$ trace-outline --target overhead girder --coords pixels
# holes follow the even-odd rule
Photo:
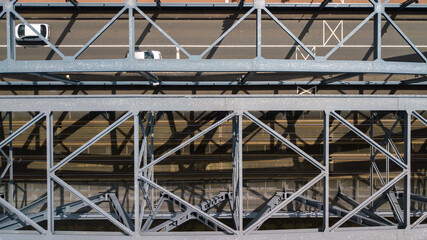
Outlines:
[[[8,56],[0,65],[0,73],[45,73],[102,72],[246,72],[250,73],[257,72],[280,72],[313,74],[320,73],[328,74],[343,73],[365,74],[369,73],[390,74],[427,74],[427,58],[413,43],[394,21],[385,13],[390,4],[371,1],[372,13],[361,23],[324,56],[315,54],[279,20],[268,10],[269,6],[262,0],[255,0],[245,15],[236,22],[218,38],[200,55],[189,54],[182,46],[143,12],[135,0],[126,0],[121,10],[88,42],[73,56],[66,56],[53,44],[34,29],[32,29],[48,46],[60,56],[63,60],[36,60],[32,61],[18,60],[15,57],[14,27],[7,28],[9,39],[7,44]],[[329,60],[330,56],[346,42],[372,18],[381,25],[381,16],[385,17],[386,21],[391,24],[422,61],[423,62],[385,61],[381,55],[381,39],[380,28],[374,28],[375,37],[374,41],[375,57],[374,61]],[[135,27],[134,14],[141,15],[175,45],[189,59],[163,59],[154,61],[135,59],[134,54],[135,44],[134,31]],[[250,14],[255,12],[257,16],[256,32],[256,57],[252,59],[204,59],[205,55],[220,41],[232,31]],[[78,58],[111,24],[121,16],[125,11],[129,11],[129,55],[123,59],[98,59],[86,60]],[[305,60],[277,59],[263,59],[261,39],[262,35],[261,28],[261,13],[266,12],[279,27],[294,40],[297,46],[302,48],[312,58]],[[8,21],[12,21],[16,17],[30,28],[32,27],[15,9],[15,2],[3,3],[4,7],[3,12],[7,14]],[[243,82],[247,81],[251,74],[247,74]],[[149,75],[150,81],[154,78]]]

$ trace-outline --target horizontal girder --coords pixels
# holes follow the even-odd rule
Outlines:
[[[427,105],[427,96],[419,95],[410,96],[408,95],[372,95],[368,96],[358,95],[306,95],[302,96],[282,95],[271,96],[267,95],[247,95],[243,96],[233,95],[180,95],[154,96],[128,95],[64,96],[43,96],[4,96],[0,97],[1,104],[0,111],[38,111],[42,112],[53,111],[157,111],[232,111],[236,110],[257,111],[296,111],[300,110],[309,111],[339,110],[358,111],[412,111],[425,109]]]
[[[75,60],[71,61],[63,60],[18,61],[3,61],[0,65],[0,73],[22,73],[45,72],[139,72],[143,71],[156,72],[195,72],[199,71],[206,72],[283,72],[306,73],[372,73],[395,74],[427,74],[427,63],[418,63],[374,61],[350,61],[330,60],[326,61],[318,60],[283,60],[261,59],[217,59],[189,60],[181,59],[145,60],[111,59],[105,59],[103,60]]]

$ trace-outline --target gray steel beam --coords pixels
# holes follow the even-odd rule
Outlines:
[[[215,46],[229,34],[235,28],[245,19],[256,9],[254,8],[252,8],[247,12],[235,23],[228,29],[207,48],[199,57],[201,58],[204,56]]]
[[[330,112],[328,111],[324,111],[323,114],[323,164],[325,168],[325,176],[323,180],[323,206],[324,204],[323,213],[323,231],[325,232],[329,232],[329,225],[330,227],[329,220],[330,205],[329,202],[329,174],[330,152],[329,148],[330,138]]]
[[[425,125],[427,126],[427,120],[418,113],[415,111],[413,111],[412,114],[420,121]]]
[[[407,167],[407,173],[404,179],[404,196],[403,200],[404,204],[404,226],[407,230],[411,228],[411,220],[410,216],[411,206],[411,153],[412,149],[411,134],[411,121],[412,115],[411,111],[405,111],[404,134],[404,161]]]
[[[304,44],[303,44],[301,40],[296,36],[276,17],[266,8],[264,8],[264,10],[287,34],[304,49],[312,58],[316,60],[316,57],[314,53]]]
[[[135,230],[134,224],[132,222],[131,218],[130,218],[128,213],[126,213],[126,212],[116,195],[115,193],[107,193],[106,196],[107,196],[110,203],[110,205],[113,209],[117,216],[118,220],[128,228],[132,230]]]
[[[237,137],[237,156],[236,160],[238,164],[237,165],[237,178],[238,182],[237,187],[238,187],[237,191],[234,191],[233,194],[238,194],[238,197],[236,202],[237,210],[237,218],[239,222],[236,226],[236,230],[238,231],[240,235],[242,235],[244,231],[243,218],[243,126],[242,122],[243,120],[243,116],[242,111],[238,111],[237,114],[237,125],[236,123],[237,128],[236,133],[238,134]]]
[[[244,234],[248,234],[256,229],[261,225],[275,213],[277,212],[294,200],[319,181],[324,177],[325,174],[322,170],[322,172],[306,184],[299,189],[285,200],[273,208],[272,210],[261,217],[255,222],[250,226],[245,229]]]
[[[154,72],[249,72],[275,72],[312,73],[368,73],[391,74],[416,74],[423,75],[427,74],[427,63],[380,61],[320,60],[300,60],[278,59],[256,59],[203,59],[199,60],[189,59],[165,59],[153,61],[147,60],[115,59],[101,59],[73,60],[73,65],[67,60],[39,60],[27,61],[23,60],[11,61],[3,61],[0,65],[0,73],[8,73],[67,72],[139,72],[143,71]]]
[[[0,96],[0,111],[38,111],[42,112],[49,111],[150,111],[155,109],[157,111],[233,111],[236,109],[241,109],[245,111],[282,111],[285,109],[288,111],[297,111],[301,110],[310,111],[322,111],[326,109],[348,111],[368,111],[375,109],[378,111],[396,111],[411,110],[413,111],[423,109],[427,106],[427,96],[423,95],[323,95],[201,95],[87,95],[89,96],[81,95],[57,96],[51,95],[23,96]],[[13,137],[9,137],[0,143],[0,147],[8,143],[12,138],[16,137],[15,132]]]
[[[371,138],[369,137],[346,120],[338,114],[335,112],[331,112],[331,115],[340,122],[364,140],[388,157],[399,166],[403,169],[407,170],[408,166],[408,165],[404,163],[397,158],[389,152],[385,150],[382,146],[377,143]]]
[[[229,233],[230,234],[236,234],[237,232],[233,229],[216,219],[212,217],[200,209],[192,205],[181,198],[172,193],[156,183],[149,179],[141,175],[143,174],[139,174],[140,179],[162,192],[170,196],[174,196],[172,197],[181,204],[188,208],[193,210],[202,216],[210,220],[216,224],[225,232]]]
[[[18,136],[23,132],[33,125],[33,124],[37,122],[45,116],[45,112],[41,112],[17,130],[8,136],[7,138],[0,142],[0,148],[4,148],[3,147],[11,142]],[[29,111],[31,111],[30,109]]]
[[[395,29],[400,35],[411,47],[423,61],[427,63],[427,59],[425,55],[420,51],[404,33],[393,20],[389,17],[387,13],[383,12],[383,14],[387,20]],[[381,19],[381,16],[380,17]]]
[[[79,57],[96,39],[112,25],[124,12],[128,8],[124,7],[100,30],[84,45],[73,57],[73,59],[75,59]],[[69,62],[68,63],[69,65]]]
[[[40,207],[40,205],[45,204],[47,200],[47,195],[36,200],[24,207],[19,209],[20,212],[24,214],[26,214],[34,209],[38,207]],[[0,218],[0,229],[4,228],[2,227],[1,227],[4,222],[9,221],[12,216],[8,215],[7,216]]]
[[[61,83],[66,84],[76,85],[80,83],[81,82],[77,81],[61,77],[45,73],[30,73],[28,74],[32,75],[48,79],[61,82]]]
[[[275,239],[285,240],[283,239],[305,239],[328,240],[357,239],[372,239],[383,240],[396,239],[403,240],[424,239],[427,231],[423,228],[411,230],[411,234],[403,229],[370,227],[353,227],[353,228],[327,234],[312,230],[301,230],[294,232],[287,230],[278,230],[264,231],[260,234],[256,234],[241,236],[237,239],[244,240]],[[186,233],[161,233],[142,236],[137,240],[186,240],[190,239],[195,240],[213,240],[217,239],[226,240],[235,240],[237,236],[231,235],[227,235],[220,232],[188,232]],[[135,238],[118,233],[110,232],[97,232],[97,233],[81,231],[75,234],[71,234],[65,230],[54,235],[51,240],[74,240],[77,238],[80,240],[134,240]],[[45,236],[26,231],[14,231],[14,234],[6,233],[0,234],[1,240],[46,240]]]
[[[80,147],[58,163],[50,169],[50,173],[54,173],[55,172],[64,165],[71,161],[73,159],[88,148],[93,144],[113,130],[113,129],[117,127],[126,120],[131,117],[132,113],[131,112],[127,112],[120,118],[106,128]]]
[[[87,204],[81,200],[73,202],[54,208],[54,216],[56,220],[64,219],[68,219],[70,214],[79,210],[87,206]],[[25,214],[32,220],[37,223],[47,220],[48,216],[47,211],[42,211],[34,213],[30,213],[34,208],[46,203],[48,197],[43,197],[31,204],[31,207],[28,206],[18,210],[22,213]],[[19,229],[28,225],[24,222],[18,220],[13,215],[8,217],[3,218],[0,222],[0,229],[5,230],[14,230]],[[105,193],[101,193],[88,198],[96,204],[107,201],[106,195]]]
[[[320,170],[325,172],[326,167],[321,164],[315,159],[306,153],[301,149],[290,141],[265,124],[254,116],[248,112],[244,112],[244,116],[246,117],[263,129],[268,133],[275,138],[280,141],[299,155],[312,164]]]
[[[238,212],[238,200],[240,195],[239,194],[239,177],[238,179],[239,172],[239,168],[238,164],[239,164],[238,158],[239,150],[239,145],[238,140],[239,140],[238,136],[239,132],[238,125],[238,116],[234,116],[232,119],[232,157],[233,161],[232,170],[232,192],[233,190],[232,198],[230,202],[230,209],[232,213],[232,217],[235,225],[236,226],[236,230],[240,228],[240,222]]]
[[[196,213],[190,209],[178,214],[172,218],[150,229],[145,229],[150,232],[158,232],[163,230],[168,232],[181,225],[191,219],[196,219],[200,221],[199,217],[193,216],[198,213]],[[203,202],[196,207],[200,209],[205,212],[217,205],[229,199],[230,197],[228,192],[221,192],[221,193]],[[210,224],[205,225],[215,230],[217,228],[215,223],[209,222]],[[204,220],[200,222],[205,223]]]
[[[165,196],[162,192],[161,195],[156,204],[156,208],[152,209],[149,215],[144,223],[144,224],[141,229],[141,232],[145,232],[148,231],[151,226],[151,225],[156,217],[162,205],[165,200]]]
[[[320,7],[334,9],[372,9],[372,5],[368,3],[328,3],[327,5],[320,3],[288,3],[267,3],[264,5],[268,8],[279,9],[285,9],[289,8],[294,9],[314,9],[316,10]],[[177,3],[163,2],[161,4],[162,8],[203,8],[208,9],[223,8],[234,9],[239,8],[240,3],[231,2],[229,3],[214,3],[202,2],[198,3],[194,2],[187,2]],[[17,8],[76,8],[73,4],[65,2],[19,2],[15,4]],[[105,2],[79,2],[79,8],[97,8],[101,7],[108,8],[114,8],[123,7],[123,3]],[[145,3],[137,3],[137,7],[148,8],[158,8],[158,6],[153,0],[153,3],[143,2]],[[427,8],[427,4],[417,3],[419,4],[411,4],[403,7],[409,9],[422,9]],[[391,9],[402,8],[403,4],[393,3],[384,4],[385,7]],[[253,7],[253,3],[244,3],[243,8],[249,8]]]
[[[262,49],[261,44],[262,46],[262,26],[262,8],[257,8],[256,11],[256,58],[262,58],[262,54],[261,53]],[[256,1],[258,0],[253,0]]]
[[[399,116],[389,130],[386,129],[379,118],[377,113],[374,113],[377,121],[385,134],[385,138],[383,140],[380,144],[381,147],[386,143],[393,143],[394,148],[393,148],[396,154],[398,159],[402,162],[404,161],[394,144],[390,137],[394,129],[400,121],[402,116],[399,113]],[[388,200],[392,208],[394,215],[400,226],[404,225],[404,217],[403,212],[400,206],[395,193],[388,191],[384,194],[386,194]],[[385,182],[378,167],[375,161],[375,158],[379,152],[378,148],[372,156],[371,154],[371,164],[373,168],[377,174],[379,179],[382,186],[389,182],[389,172],[387,167],[386,171],[386,180]],[[386,156],[386,163],[388,167],[389,158]],[[371,185],[371,196],[373,189],[373,182]],[[373,201],[372,206],[376,205]],[[371,133],[372,133],[373,129],[371,127]],[[373,134],[370,135],[372,139]],[[387,148],[386,151],[390,151]]]
[[[5,60],[15,60],[16,58],[16,52],[15,31],[15,16],[13,15],[13,11],[15,7],[15,1],[7,0],[6,0],[3,5],[3,11],[6,12],[6,22],[7,48],[7,59]],[[5,10],[6,7],[6,11]]]
[[[128,7],[128,14],[129,32],[129,47],[128,58],[132,58],[131,59],[135,58],[135,19],[134,10],[132,7]],[[130,0],[126,0],[126,4],[128,5],[132,5],[135,4],[135,0],[134,1]]]
[[[326,59],[327,59],[340,47],[347,41],[359,30],[375,15],[375,12],[373,12],[367,17],[359,24],[342,40],[331,50],[323,57]],[[377,39],[377,33],[375,30],[374,35],[374,39]],[[378,44],[375,42],[376,51],[378,49],[376,44]],[[376,31],[376,26],[375,29]]]
[[[83,195],[75,189],[58,177],[52,173],[50,173],[52,179],[57,183],[69,191],[74,195],[83,201],[95,210],[99,212],[101,214],[108,220],[127,234],[131,236],[134,236],[134,232],[116,219],[93,202],[88,198]]]
[[[135,7],[134,10],[135,10],[140,14],[152,25],[161,33],[181,51],[187,56],[190,58],[191,56],[184,48],[169,35],[159,26],[150,18],[142,11],[137,7]],[[150,71],[149,69],[148,72]]]
[[[46,153],[47,157],[46,162],[47,186],[46,185],[47,193],[47,230],[50,234],[54,234],[54,195],[54,183],[50,175],[51,170],[54,165],[54,144],[53,113],[49,111],[46,115]]]
[[[37,35],[45,44],[49,45],[50,48],[63,59],[65,59],[66,58],[64,54],[54,45],[48,40],[27,21],[18,13],[14,10],[12,11],[14,15],[15,16],[27,27]],[[38,72],[40,71],[36,71],[34,72]],[[13,30],[14,32],[14,27]]]
[[[355,223],[367,226],[384,226],[385,224],[381,221],[364,216],[360,214],[356,213],[356,214],[350,217],[349,220]],[[294,200],[299,202],[308,206],[313,207],[320,210],[324,210],[324,204],[321,202],[316,200],[301,196],[299,196]],[[329,207],[329,212],[339,217],[343,217],[347,215],[350,211],[338,207],[332,206]]]
[[[174,153],[178,151],[198,138],[204,135],[208,132],[219,126],[230,119],[236,114],[232,113],[215,123],[210,126],[197,134],[184,142],[178,146],[151,162],[139,170],[140,173],[148,169],[158,163],[162,161]]]
[[[259,211],[257,215],[252,218],[251,223],[250,221],[246,227],[250,227],[251,226],[256,222],[263,216],[272,210],[276,206],[285,199],[286,199],[286,196],[284,192],[276,192],[264,206]],[[259,225],[253,230],[259,230],[257,229],[261,226]]]
[[[382,0],[377,0],[373,6],[374,6],[374,11],[375,15],[374,20],[374,60],[378,60],[381,61],[382,59],[382,53],[381,49],[382,41],[382,17],[381,13],[384,11],[382,5]]]
[[[334,231],[336,229],[348,220],[366,206],[372,201],[376,198],[378,197],[386,191],[393,186],[400,180],[406,176],[408,170],[405,170],[388,183],[378,190],[364,201],[358,206],[356,207],[342,218],[336,223],[332,226],[330,227],[330,231]]]
[[[427,81],[413,81],[409,82],[401,81],[338,81],[331,82],[319,81],[286,81],[282,80],[272,81],[254,80],[250,81],[250,80],[256,72],[249,72],[243,76],[240,81],[164,81],[158,82],[158,86],[185,86],[192,87],[221,86],[225,87],[242,86],[315,86],[319,85],[324,86],[363,86],[370,87],[392,86],[396,87],[401,86],[401,87],[414,85],[419,86],[423,86],[427,85]],[[58,87],[65,86],[76,86],[80,87],[87,86],[110,86],[114,87],[121,86],[130,86],[134,87],[141,86],[153,86],[153,81],[85,81],[65,83],[66,82],[42,81],[23,81],[9,82],[5,81],[0,83],[0,86],[5,87],[12,87],[27,86],[36,87],[38,86],[43,87],[54,86]],[[158,80],[156,76],[152,75],[153,78],[149,80]]]
[[[361,211],[362,213],[377,221],[385,223],[383,224],[392,226],[395,225],[395,224],[386,218],[383,217],[378,215],[374,212],[365,207],[366,208],[362,208]],[[348,203],[354,207],[356,207],[361,204],[360,203],[344,194],[341,192],[341,188],[339,188],[337,195],[337,197],[343,200]]]
[[[27,216],[21,212],[5,200],[1,197],[0,198],[0,205],[2,205],[6,210],[18,215],[16,216],[24,222],[30,225],[40,233],[42,234],[46,234],[47,232],[46,230],[42,228],[42,227]]]
[[[140,167],[141,161],[142,155],[140,154],[144,152],[143,147],[145,148],[144,140],[146,142],[146,138],[144,137],[141,147],[139,146],[140,138],[139,134],[140,130],[140,125],[141,117],[139,112],[134,112],[133,115],[134,128],[133,137],[133,144],[134,150],[133,154],[134,158],[134,214],[134,231],[135,236],[139,236],[140,227],[142,220],[139,213],[141,212],[140,197],[140,187],[138,178],[138,174]],[[141,130],[145,137],[144,129]],[[141,123],[141,129],[143,126]]]

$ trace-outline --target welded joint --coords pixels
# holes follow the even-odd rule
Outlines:
[[[335,109],[329,108],[325,108],[324,111],[325,114],[330,115],[331,113],[331,112],[335,111]]]
[[[125,0],[125,7],[129,9],[134,9],[137,5],[136,0]]]
[[[375,13],[380,14],[384,14],[385,12],[385,5],[380,2],[382,1],[380,1],[374,6],[375,12]]]
[[[64,56],[62,60],[67,61],[73,61],[77,59],[73,56]]]
[[[195,62],[203,60],[202,59],[202,55],[190,55],[189,58],[190,61]]]
[[[265,7],[265,0],[254,0],[254,8],[259,9],[264,9]]]
[[[14,11],[15,5],[15,1],[8,1],[8,0],[4,2],[3,5],[3,11],[6,12],[10,12]]]
[[[313,60],[319,62],[323,62],[327,61],[327,57],[323,56],[315,56],[317,57]]]
[[[130,111],[132,115],[132,116],[137,117],[138,116],[140,111],[137,109],[134,109],[130,110]]]

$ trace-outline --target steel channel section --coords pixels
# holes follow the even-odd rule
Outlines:
[[[31,61],[3,61],[0,65],[0,73],[19,73],[52,72],[60,73],[69,72],[139,72],[143,71],[152,72],[196,72],[200,71],[207,72],[282,72],[305,73],[356,73],[401,74],[416,74],[420,75],[427,74],[427,64],[423,63],[390,62],[380,61],[356,61],[334,60],[296,60],[264,59],[205,59],[201,60],[187,59],[165,59],[153,61],[146,60],[114,59],[103,59],[95,60],[49,60],[39,61],[35,60]]]
[[[388,200],[391,206],[396,219],[401,227],[404,223],[404,219],[403,212],[398,203],[395,193],[391,193],[387,190],[386,195]],[[400,113],[399,116],[394,123],[388,132],[382,123],[379,117],[377,112],[373,112],[370,116],[374,116],[385,134],[385,137],[380,144],[382,147],[385,143],[387,147],[390,142],[395,146],[391,139],[391,135],[394,129],[400,121],[402,117]],[[371,168],[375,171],[382,186],[389,182],[389,170],[386,166],[386,180],[385,182],[380,171],[375,161],[375,158],[379,152],[378,148],[372,156],[371,154]],[[397,148],[393,148],[397,157],[400,161],[404,162],[400,154],[397,150]],[[373,138],[373,126],[371,123],[371,138]],[[373,182],[371,179],[371,196],[373,192]],[[386,155],[386,165],[387,164],[390,159]],[[371,153],[375,149],[372,145],[371,147]],[[389,148],[386,148],[386,151],[389,152]],[[373,117],[370,122],[373,123]]]
[[[15,31],[15,16],[13,15],[14,5],[12,1],[10,0],[6,0],[5,4],[12,5],[12,8],[8,7],[6,8],[10,8],[6,11],[6,28],[7,34],[6,32],[7,38],[7,60],[12,60],[10,61],[16,60],[16,52]]]
[[[14,173],[13,166],[14,168],[13,155],[13,145],[12,141],[10,141],[9,146],[9,154],[8,158],[9,172],[9,201],[13,206],[14,202],[14,188],[15,187],[14,180]],[[8,113],[9,119],[9,136],[12,135],[13,135],[12,124],[12,112],[10,112]]]
[[[404,220],[404,226],[406,229],[410,229],[411,225],[410,213],[411,207],[411,152],[412,148],[411,141],[411,121],[412,115],[410,110],[405,112],[404,135],[405,133],[404,140],[404,161],[407,167],[406,171],[406,175],[404,179]]]
[[[371,138],[366,135],[361,131],[351,124],[346,120],[338,114],[335,112],[331,112],[331,115],[340,122],[367,142],[374,147],[379,151],[388,157],[404,170],[408,170],[408,166],[382,147]]]
[[[326,109],[332,110],[353,111],[370,111],[375,108],[378,111],[396,111],[417,110],[424,109],[427,104],[427,96],[421,95],[371,95],[367,96],[355,95],[242,95],[167,95],[163,96],[157,95],[94,95],[90,96],[80,95],[59,96],[40,95],[36,96],[0,96],[0,111],[6,112],[11,111],[35,111],[39,112],[52,111],[150,111],[154,110],[159,111],[232,111],[237,109],[241,109],[245,111],[298,111],[302,110],[307,111],[323,111]],[[8,138],[0,143],[0,147],[9,143],[10,139],[16,137],[18,131],[14,131],[14,136]]]
[[[54,135],[53,130],[54,132],[53,125],[53,113],[49,111],[46,115],[46,146],[47,164],[46,168],[47,172],[47,230],[49,234],[54,234],[54,217],[55,213],[54,212],[54,183],[52,179],[50,174],[52,169],[54,165]]]
[[[322,3],[302,3],[266,3],[265,6],[269,8],[284,9],[289,8],[296,9],[318,9],[319,7],[337,9],[371,9],[372,5],[368,3],[327,3],[326,5]],[[234,9],[239,8],[240,3],[206,3],[201,2],[199,3],[191,2],[173,3],[167,2],[165,3],[161,3],[161,8],[206,8],[210,9],[215,8],[225,8]],[[76,9],[73,4],[66,2],[18,2],[15,4],[17,8],[67,8]],[[123,3],[105,2],[79,2],[78,8],[98,8],[102,7],[107,8],[115,8],[122,7]],[[158,9],[158,5],[155,3],[142,3],[138,2],[136,6],[143,8],[154,8]],[[408,9],[420,9],[427,8],[427,4],[421,4],[412,4],[403,7]],[[388,3],[383,5],[388,8],[403,8],[402,4]],[[244,3],[242,8],[253,8],[253,3]]]
[[[427,81],[422,78],[410,80],[396,81],[374,81],[376,82],[368,81],[363,82],[361,81],[332,81],[334,82],[326,81],[285,81],[281,80],[277,81],[249,81],[246,79],[251,79],[255,72],[247,72],[240,82],[238,81],[164,81],[158,82],[158,86],[185,86],[192,87],[221,86],[225,87],[240,86],[314,86],[318,85],[327,86],[364,86],[368,87],[381,86],[397,86],[426,85]],[[0,86],[4,87],[29,86],[33,87],[38,86],[50,87],[73,86],[79,87],[84,86],[123,86],[140,87],[153,86],[153,81],[106,81],[63,81],[67,79],[51,75],[55,81],[37,81],[15,82],[0,82]],[[47,78],[45,74],[43,77]]]
[[[134,1],[125,1],[125,6],[81,49],[73,56],[64,56],[52,43],[48,41],[36,31],[37,35],[57,53],[64,59],[60,60],[16,61],[10,53],[0,66],[0,73],[73,72],[130,72],[134,71],[141,72],[186,72],[191,71],[202,72],[282,72],[315,73],[373,73],[396,74],[427,74],[427,63],[398,62],[386,62],[381,59],[381,18],[383,14],[388,21],[425,62],[427,62],[427,58],[415,46],[387,14],[385,10],[386,4],[372,2],[373,12],[325,56],[316,56],[269,11],[262,0],[257,0],[246,14],[234,24],[200,55],[191,55],[184,49],[140,9]],[[130,53],[134,53],[134,27],[134,10],[139,13],[184,53],[190,59],[165,59],[156,61],[136,60],[134,56],[123,59],[110,59],[76,60],[79,55],[84,51],[116,20],[127,10],[129,14],[129,45]],[[256,59],[202,59],[211,49],[247,17],[253,10],[257,10],[256,39]],[[261,54],[261,11],[264,11],[314,59],[312,60],[284,60],[262,59]],[[331,55],[335,51],[368,21],[375,14],[375,26],[374,30],[375,42],[375,61],[365,61],[327,60]],[[8,8],[6,12],[9,21],[12,13],[34,31],[33,27],[13,9],[15,3],[11,3],[12,9]],[[14,48],[15,41],[11,37],[14,29],[8,23],[8,49]]]
[[[243,124],[242,126],[243,116],[242,111],[240,111],[236,114],[238,114],[238,125],[237,123],[238,129],[238,159],[237,157],[238,165],[238,189],[237,193],[239,194],[237,202],[238,202],[238,214],[239,226],[237,230],[238,231],[240,236],[243,235],[244,231],[243,218]]]
[[[133,152],[134,158],[134,200],[135,198],[134,205],[134,213],[135,211],[134,218],[134,235],[137,236],[141,233],[139,233],[140,228],[139,228],[141,220],[143,219],[140,219],[140,192],[138,175],[141,161],[140,155],[142,151],[140,151],[139,145],[140,139],[139,135],[140,129],[140,121],[141,117],[139,112],[135,112],[133,113],[134,131],[133,135],[134,147],[134,154]],[[144,146],[144,142],[143,141],[142,146]],[[142,132],[144,132],[144,129],[142,129]]]
[[[325,232],[329,232],[329,147],[330,127],[329,123],[330,119],[330,114],[328,111],[324,111],[323,116],[324,125],[323,128],[323,156],[325,176],[323,180],[323,202],[324,206],[323,211],[323,231]]]

